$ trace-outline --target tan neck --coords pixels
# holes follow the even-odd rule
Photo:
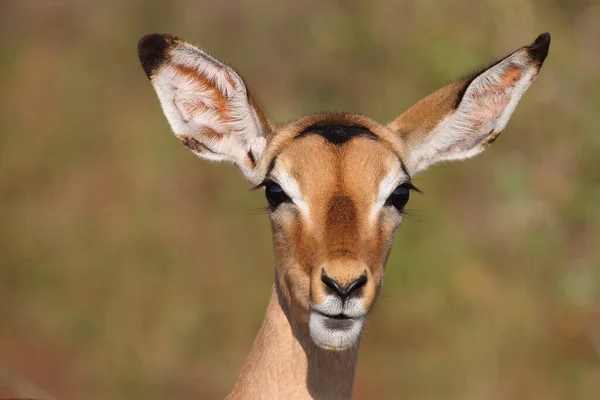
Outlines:
[[[238,381],[228,399],[273,399],[277,398],[294,399],[314,398],[319,399],[346,399],[351,398],[357,355],[357,348],[341,352],[331,352],[317,347],[310,338],[307,325],[296,323],[289,315],[276,287],[274,287],[264,320]]]

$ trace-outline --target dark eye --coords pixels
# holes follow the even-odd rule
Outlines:
[[[265,185],[265,194],[268,201],[271,207],[275,208],[285,201],[289,200],[289,198],[278,184],[272,182]]]
[[[410,191],[413,186],[409,183],[405,183],[398,186],[392,193],[386,202],[386,204],[394,206],[398,211],[402,212],[408,201],[410,196]]]

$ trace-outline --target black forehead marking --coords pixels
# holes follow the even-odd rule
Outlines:
[[[334,122],[329,123],[325,122],[321,122],[309,126],[302,131],[297,136],[297,138],[303,137],[312,134],[320,135],[326,140],[331,143],[339,146],[343,145],[350,140],[356,137],[365,137],[376,140],[377,136],[370,131],[367,127],[358,124]]]

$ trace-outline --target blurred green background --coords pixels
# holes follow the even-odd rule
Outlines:
[[[137,41],[145,33],[166,32],[185,37],[238,69],[272,121],[282,123],[308,113],[328,110],[362,112],[384,122],[392,120],[417,100],[446,83],[533,41],[537,34],[548,30],[553,36],[550,54],[540,75],[520,103],[504,134],[486,153],[469,162],[441,165],[418,176],[417,185],[427,193],[411,200],[413,215],[405,220],[397,235],[380,300],[370,319],[363,342],[355,386],[357,399],[600,399],[600,155],[600,4],[597,0],[409,1],[193,1],[189,0],[151,1],[3,0],[0,6],[0,394],[68,399],[105,399],[222,398],[231,389],[260,325],[273,281],[273,260],[268,216],[254,211],[266,204],[233,167],[197,160],[172,135],[135,53]]]

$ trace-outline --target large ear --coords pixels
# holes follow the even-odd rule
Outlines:
[[[460,160],[470,158],[481,152],[496,139],[506,125],[518,102],[537,75],[548,53],[550,42],[550,34],[540,34],[531,45],[523,47],[480,72],[445,87],[424,98],[387,126],[402,138],[405,146],[406,163],[411,175],[423,170],[435,163],[448,160]]]
[[[166,117],[175,135],[193,152],[200,157],[211,160],[233,162],[251,182],[257,183],[260,179],[256,166],[264,151],[271,126],[249,94],[243,80],[233,69],[217,60],[200,49],[176,37],[168,35],[152,34],[141,38],[138,47],[138,54],[143,68],[153,84]]]

